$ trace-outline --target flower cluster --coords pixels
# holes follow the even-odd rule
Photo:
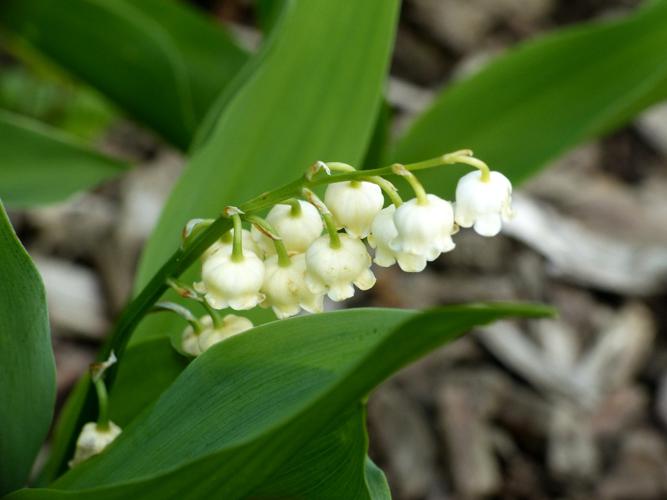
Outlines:
[[[426,192],[411,170],[430,167],[433,160],[411,165],[394,165],[388,173],[405,178],[414,192],[414,197],[404,202],[393,185],[385,177],[368,175],[346,164],[317,162],[308,180],[323,170],[330,176],[318,184],[328,184],[322,201],[305,183],[302,193],[304,199],[287,199],[273,206],[264,219],[229,206],[226,214],[234,220],[234,227],[202,255],[202,280],[193,286],[209,307],[215,310],[226,308],[245,310],[259,306],[272,308],[278,318],[287,318],[302,311],[322,312],[324,295],[336,302],[352,297],[357,289],[366,291],[376,283],[371,264],[386,267],[396,264],[406,272],[421,272],[427,263],[456,247],[452,237],[460,227],[471,227],[482,236],[494,236],[500,231],[502,222],[511,216],[511,183],[503,174],[489,171],[488,167],[466,150],[439,157],[440,163],[464,163],[479,169],[462,177],[457,184],[455,204]],[[193,354],[201,352],[212,343],[201,338],[222,339],[227,333],[211,334],[212,322],[206,319],[203,336],[197,340],[191,327],[184,332],[183,349]],[[364,239],[375,252],[372,259]],[[250,230],[242,228],[245,221],[251,225]],[[385,194],[391,203],[385,207]]]

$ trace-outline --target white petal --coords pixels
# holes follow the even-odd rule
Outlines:
[[[272,308],[278,319],[285,319],[289,317],[293,316],[299,313],[300,307],[296,305],[292,306],[275,306]]]
[[[388,249],[382,248],[377,248],[375,252],[374,262],[378,265],[382,267],[389,267],[396,263],[396,259],[393,252]]]
[[[495,213],[479,215],[474,225],[474,230],[479,234],[483,236],[491,237],[496,235],[500,232],[502,224],[501,223],[501,218],[500,214]]]
[[[300,305],[304,310],[310,313],[318,313],[323,311],[323,294],[313,294],[300,304]]]
[[[422,256],[404,253],[399,253],[397,256],[398,266],[405,272],[420,272],[424,270],[427,262],[426,258]]]
[[[362,273],[353,283],[358,288],[363,291],[367,290],[373,287],[376,283],[376,279],[374,275],[370,269],[365,269]]]
[[[338,284],[331,285],[327,293],[328,297],[332,300],[337,302],[345,300],[354,296],[354,287],[349,283],[336,283]]]

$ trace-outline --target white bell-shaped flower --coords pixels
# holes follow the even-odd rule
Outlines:
[[[312,313],[323,311],[323,293],[313,293],[306,284],[306,261],[305,254],[298,254],[291,257],[289,266],[280,266],[277,254],[271,257],[265,261],[266,271],[262,291],[266,297],[261,306],[271,307],[279,319],[283,319],[295,315],[302,309]]]
[[[298,214],[293,214],[292,206],[287,204],[277,204],[268,213],[266,220],[279,235],[288,252],[304,253],[310,245],[314,241],[322,234],[323,224],[320,214],[313,205],[303,200],[299,200],[300,210]],[[251,230],[253,238],[267,257],[276,253],[274,244],[271,238],[260,231],[254,225]]]
[[[397,232],[396,238],[390,242],[390,248],[395,252],[401,252],[423,257],[428,261],[433,261],[442,253],[452,250],[455,246],[451,236],[454,231],[454,215],[451,203],[432,194],[427,194],[425,203],[419,203],[418,199],[414,198],[402,204],[395,212],[393,217]]]
[[[403,271],[410,272],[421,272],[426,266],[426,258],[422,255],[416,255],[393,250],[390,245],[392,241],[396,239],[398,233],[393,219],[396,209],[395,205],[391,204],[380,211],[374,220],[371,226],[371,231],[368,237],[368,242],[371,247],[375,249],[374,262],[378,265],[384,267],[389,267],[397,262],[399,266]]]
[[[203,253],[203,258],[206,258],[219,250],[223,250],[227,252],[231,252],[233,245],[233,231],[230,230],[220,238]],[[261,256],[259,247],[252,236],[250,231],[243,229],[242,232],[242,244],[244,252],[249,251]]]
[[[306,282],[312,293],[319,294],[326,294],[334,301],[346,300],[354,295],[354,285],[361,290],[367,290],[375,284],[375,277],[370,269],[371,259],[363,242],[346,234],[339,234],[340,248],[331,248],[329,235],[322,236],[312,244],[306,253],[306,263],[307,269]]]
[[[181,347],[183,351],[193,356],[197,356],[204,352],[212,346],[228,338],[253,328],[253,323],[247,318],[231,314],[227,314],[222,319],[222,325],[219,329],[214,327],[212,316],[206,315],[200,318],[199,322],[202,327],[202,331],[197,335],[192,326],[186,327],[182,334],[181,343]]]
[[[333,216],[335,222],[339,228],[343,227],[350,236],[358,238],[364,238],[368,235],[372,221],[384,205],[384,197],[380,187],[374,183],[363,181],[346,181],[329,184],[326,190],[324,202]]]
[[[203,259],[202,272],[202,281],[194,285],[195,289],[200,293],[204,294],[207,302],[215,309],[222,309],[228,307],[237,310],[245,310],[253,308],[265,298],[260,292],[264,277],[264,263],[254,252],[244,251],[241,260],[235,260],[232,256],[231,249],[222,249]]]
[[[181,335],[181,347],[182,351],[192,356],[197,356],[202,353],[199,343],[199,335],[196,334],[192,326],[188,325],[183,331]]]
[[[100,428],[96,422],[88,422],[83,427],[77,439],[74,457],[69,462],[69,467],[73,467],[77,465],[91,457],[100,453],[121,433],[121,428],[112,422],[108,422],[108,427],[105,429]]]
[[[482,181],[482,173],[478,171],[473,171],[462,177],[457,184],[455,210],[455,220],[462,227],[469,227],[473,226],[475,231],[482,236],[495,236],[500,232],[503,220],[508,220],[512,217],[511,204],[512,185],[508,178],[499,172],[492,171],[487,181]]]

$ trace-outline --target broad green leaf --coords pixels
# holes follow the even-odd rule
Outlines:
[[[55,400],[55,367],[51,344],[45,294],[41,279],[31,260],[18,239],[0,202],[0,463],[0,495],[21,487],[26,483],[33,462],[47,434],[52,418]]]
[[[31,119],[0,110],[0,195],[9,206],[22,207],[59,201],[76,192],[93,186],[122,172],[129,167],[126,163],[100,154],[66,134]]]
[[[221,89],[231,80],[246,60],[246,54],[235,45],[224,31],[181,2],[170,0],[68,0],[66,9],[60,0],[5,0],[0,7],[0,24],[25,38],[38,49],[70,72],[93,86],[135,117],[154,129],[175,145],[185,148],[189,145],[196,127]]]
[[[191,218],[217,216],[226,205],[234,205],[301,175],[317,159],[344,161],[359,165],[369,143],[381,99],[381,92],[392,44],[398,6],[395,0],[375,0],[343,3],[331,0],[302,0],[288,3],[260,56],[261,62],[242,88],[228,101],[207,139],[197,151],[173,192],[162,214],[160,221],[145,250],[139,270],[136,290],[142,288],[178,245],[182,226]],[[134,339],[172,333],[181,324],[163,317],[146,320]],[[345,36],[341,36],[341,26],[345,26]]]
[[[126,426],[133,418],[155,401],[160,394],[172,383],[187,365],[187,359],[176,352],[168,338],[163,337],[140,343],[127,350],[124,357],[110,395],[110,417],[114,422],[122,427]]]
[[[667,97],[667,2],[659,1],[622,20],[599,22],[569,28],[518,46],[472,77],[448,86],[434,104],[399,141],[391,157],[391,161],[410,162],[461,148],[471,148],[494,169],[502,170],[514,183],[525,179],[568,148],[606,132],[627,120],[651,103]],[[463,169],[449,167],[422,175],[427,188],[443,195],[450,195]]]
[[[349,425],[350,412],[377,384],[404,365],[442,344],[453,340],[472,327],[510,316],[543,316],[551,311],[540,306],[495,304],[446,307],[422,314],[403,310],[359,309],[307,316],[266,324],[220,343],[195,360],[162,395],[154,405],[135,419],[103,454],[72,470],[53,484],[53,488],[79,492],[76,498],[111,498],[122,495],[138,498],[244,498],[256,492],[270,493],[280,486],[281,491],[300,491],[296,477],[290,487],[277,479],[290,477],[289,464],[315,440],[324,437],[328,429]],[[349,482],[357,481],[370,467],[365,465],[347,478]],[[39,498],[39,492],[16,493],[12,498]]]
[[[341,418],[332,428],[322,431],[290,460],[281,466],[279,470],[260,487],[252,492],[252,498],[311,498],[336,500],[342,498],[358,499],[362,498],[383,499],[391,498],[384,473],[367,457],[368,439],[366,431],[366,414],[364,405],[358,403],[348,418]]]

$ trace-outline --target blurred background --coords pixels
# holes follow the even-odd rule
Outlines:
[[[443,256],[423,274],[406,274],[394,269],[377,269],[378,286],[349,304],[422,308],[437,304],[489,300],[530,300],[548,303],[559,309],[560,318],[527,324],[502,323],[477,331],[404,370],[374,393],[369,406],[371,456],[385,471],[396,499],[469,499],[484,498],[649,500],[667,498],[667,309],[667,105],[656,105],[612,135],[572,150],[518,190],[515,199],[516,218],[497,239],[483,239],[470,230],[456,236],[458,251]],[[139,166],[120,177],[62,203],[11,212],[12,221],[37,264],[46,284],[58,370],[59,407],[75,381],[87,368],[110,325],[130,295],[138,256],[185,161],[181,154],[126,117],[96,91],[69,78],[27,49],[4,38],[0,53],[0,108],[44,121]],[[404,0],[387,91],[393,134],[405,129],[415,114],[426,108],[444,83],[474,72],[505,49],[540,33],[582,21],[621,16],[638,7],[634,0]],[[261,41],[259,22],[251,0],[198,0],[190,3],[229,26],[240,44],[253,51]]]

